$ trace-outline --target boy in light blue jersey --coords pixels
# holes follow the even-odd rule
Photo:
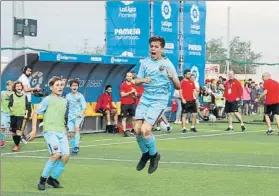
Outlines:
[[[63,90],[63,84],[61,78],[54,77],[49,81],[49,86],[52,92],[49,96],[45,97],[38,107],[34,112],[32,116],[32,131],[27,135],[26,140],[30,141],[34,139],[36,135],[38,114],[44,114],[44,122],[43,131],[44,137],[51,155],[49,159],[46,164],[39,181],[38,186],[38,190],[45,190],[45,183],[47,183],[55,188],[63,188],[57,180],[64,170],[65,166],[69,159],[69,146],[65,124],[65,120],[67,108],[67,102],[65,98],[61,97]]]
[[[135,116],[136,120],[136,137],[140,150],[141,148],[142,156],[137,166],[138,171],[142,170],[145,166],[148,160],[150,159],[150,163],[148,171],[149,175],[150,174],[156,171],[160,159],[160,155],[156,149],[155,138],[151,131],[153,126],[161,117],[164,113],[164,111],[167,107],[170,96],[171,90],[171,86],[174,85],[174,88],[178,90],[180,89],[180,84],[175,68],[171,62],[168,58],[163,56],[165,44],[164,38],[158,36],[154,36],[149,39],[150,51],[150,57],[148,57],[141,62],[140,68],[137,77],[134,81],[136,85],[144,85],[144,92],[137,107]]]
[[[70,142],[72,149],[72,153],[73,155],[78,154],[79,150],[80,134],[80,127],[84,119],[85,115],[84,115],[86,107],[86,102],[84,96],[80,93],[78,91],[79,84],[79,80],[78,79],[74,79],[69,82],[71,90],[71,93],[70,93],[66,95],[66,99],[68,103],[69,109],[67,127],[68,125],[68,130],[70,138]]]

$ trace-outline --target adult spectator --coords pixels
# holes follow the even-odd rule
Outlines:
[[[120,97],[121,106],[122,126],[122,127],[124,131],[124,137],[129,137],[129,132],[127,129],[126,122],[128,117],[131,117],[132,119],[132,128],[131,132],[134,132],[135,120],[135,107],[136,109],[135,99],[137,96],[136,85],[132,82],[133,78],[133,74],[129,72],[126,75],[126,81],[123,82],[120,86],[120,93],[121,99]]]
[[[240,82],[236,79],[233,71],[229,71],[228,76],[228,80],[225,84],[224,96],[226,100],[225,108],[225,112],[227,115],[228,122],[229,128],[228,126],[227,131],[233,131],[232,118],[232,114],[234,114],[239,121],[240,121],[241,125],[242,132],[246,131],[246,129],[243,122],[241,114],[238,111],[238,102],[242,96],[243,90]]]
[[[255,100],[257,97],[257,92],[256,85],[254,81],[252,81],[251,84],[251,90],[250,94],[251,98],[250,105],[250,112],[248,112],[252,115],[254,115],[256,113],[255,108]]]
[[[247,82],[244,84],[242,96],[243,104],[243,113],[244,115],[248,115],[249,111],[249,107],[251,99],[251,95],[250,97],[251,92],[251,88],[248,86],[250,86],[248,82]]]
[[[187,113],[191,113],[192,115],[192,125],[190,130],[193,132],[197,132],[196,127],[195,129],[196,121],[197,110],[196,99],[196,90],[194,82],[190,80],[191,74],[190,69],[189,71],[188,69],[184,71],[184,78],[181,82],[180,97],[181,95],[182,103],[182,132],[185,133],[186,133],[186,119]]]
[[[274,117],[276,120],[278,131],[278,137],[279,135],[279,83],[274,80],[271,79],[271,77],[270,73],[264,73],[263,76],[264,83],[263,88],[264,86],[264,91],[256,101],[257,102],[263,98],[264,96],[265,98],[265,112],[264,110],[265,116],[265,120],[268,127],[267,134],[272,134],[273,132],[271,125],[270,115],[274,115]]]
[[[106,115],[107,124],[107,128],[106,126],[107,131],[111,131],[114,127],[112,126],[111,120],[111,116],[113,116],[114,120],[114,121],[113,125],[116,126],[118,123],[118,115],[116,107],[113,102],[112,99],[112,86],[110,85],[106,85],[105,90],[105,92],[99,96],[96,106],[96,112],[102,113],[105,117]]]
[[[182,108],[182,104],[180,95],[179,91],[180,92],[179,90],[174,90],[174,94],[173,94],[175,101],[177,105],[176,118],[175,122],[173,123],[175,124],[179,124],[183,123],[181,121]],[[179,80],[180,82],[184,79],[183,78],[182,76],[179,76]]]
[[[27,142],[25,139],[25,138],[24,134],[27,122],[31,115],[31,95],[33,92],[40,91],[41,89],[38,84],[35,88],[31,88],[30,81],[30,77],[32,73],[32,67],[28,66],[25,66],[23,69],[22,75],[18,78],[18,82],[19,81],[23,84],[24,88],[24,92],[27,97],[28,101],[28,113],[27,118],[24,119],[22,125],[21,131],[22,131],[21,141],[26,144]]]

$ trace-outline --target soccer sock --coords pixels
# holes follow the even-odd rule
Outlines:
[[[191,128],[195,128],[195,125],[191,125]]]
[[[46,163],[46,164],[42,173],[42,177],[45,178],[47,178],[50,174],[51,170],[52,170],[56,163],[57,162],[53,162],[53,161],[49,159]]]
[[[75,139],[76,138],[72,137],[70,139],[70,144],[73,149],[75,146]]]
[[[272,130],[271,126],[270,128],[269,126],[268,130]]]
[[[233,129],[233,127],[230,123],[229,128],[232,129]]]
[[[60,175],[61,175],[65,168],[65,165],[61,160],[60,158],[57,163],[53,169],[51,175],[52,178],[57,179],[58,179]]]
[[[80,139],[80,133],[75,133],[74,140],[75,138],[75,147],[79,147]]]
[[[16,135],[15,138],[15,145],[19,146],[21,138],[21,136]]]
[[[136,139],[139,147],[141,151],[143,154],[148,152],[148,149],[145,143],[145,141],[142,135],[136,135]]]
[[[160,126],[159,128],[157,125],[156,130],[160,130]]]
[[[150,155],[152,156],[156,154],[157,153],[156,148],[155,137],[153,134],[152,136],[146,139],[145,140],[146,148],[147,146]]]
[[[5,141],[5,133],[1,133],[1,140],[4,141]]]
[[[15,135],[11,136],[13,137],[13,140],[16,145],[16,136]]]

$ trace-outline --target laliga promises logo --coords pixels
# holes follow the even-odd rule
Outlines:
[[[163,1],[161,7],[161,9],[162,15],[165,20],[170,19],[171,15],[171,11],[172,11],[171,9],[170,2],[167,1]]]
[[[111,57],[111,63],[113,64],[115,60],[114,61],[114,57]]]
[[[121,1],[123,4],[127,6],[133,4],[135,2],[133,1]]]
[[[193,67],[192,65],[191,71],[190,69],[191,73],[195,75],[195,78],[198,83],[199,79],[199,72],[198,67],[194,65]]]
[[[33,88],[34,87],[38,85],[41,85],[43,81],[43,73],[38,71],[36,72],[35,72],[31,75],[30,80],[32,82],[30,82]]]
[[[61,59],[61,54],[57,54],[57,58],[56,56],[57,61],[60,61]]]
[[[191,19],[193,22],[194,23],[198,22],[200,18],[200,14],[198,6],[193,4],[190,11],[191,17]]]

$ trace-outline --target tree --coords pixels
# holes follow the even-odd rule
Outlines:
[[[210,40],[206,43],[206,56],[207,60],[213,60],[222,59],[226,59],[226,51],[227,51],[223,46],[223,38],[221,37],[219,38],[214,38]],[[225,69],[226,65],[226,63],[225,61],[221,61],[217,63],[221,64],[220,65],[220,72],[223,73]]]
[[[256,69],[257,65],[248,62],[256,62],[262,57],[262,53],[256,53],[256,52],[252,50],[252,43],[249,41],[242,41],[239,36],[235,36],[232,40],[230,44],[230,57],[233,61],[230,62],[230,69],[234,71],[236,74],[245,73],[245,63],[243,62],[247,62],[246,65],[246,73],[249,74],[254,74]],[[224,48],[223,43],[223,38],[221,37],[222,38],[212,39],[207,42],[206,46],[207,60],[213,60],[226,59],[227,50]],[[218,62],[220,65],[220,73],[224,73],[226,69],[226,62],[223,60]]]

